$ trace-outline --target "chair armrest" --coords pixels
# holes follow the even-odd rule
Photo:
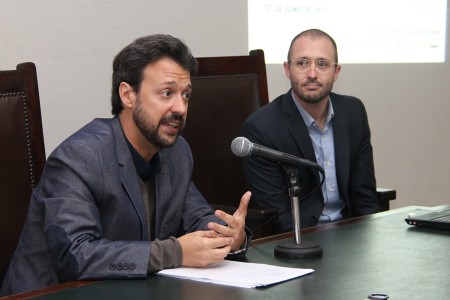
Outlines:
[[[381,188],[377,188],[377,194],[380,205],[380,211],[385,211],[389,210],[390,206],[390,201],[396,199],[396,191],[395,189]]]

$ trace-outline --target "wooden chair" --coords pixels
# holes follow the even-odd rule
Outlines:
[[[241,197],[247,188],[240,160],[231,151],[231,141],[238,136],[240,127],[247,117],[258,108],[269,102],[264,54],[263,50],[252,50],[249,56],[210,57],[197,58],[199,66],[197,76],[192,78],[193,90],[188,112],[187,125],[183,134],[192,149],[194,160],[193,181],[205,197],[215,208],[234,213],[238,206]],[[250,209],[246,220],[247,224],[251,229],[275,213],[274,209],[262,210]],[[255,237],[265,233],[255,232]]]
[[[17,70],[0,71],[0,197],[0,284],[5,274],[11,258],[19,239],[26,216],[32,190],[38,183],[46,160],[42,126],[36,69],[33,63],[28,62],[17,65]]]

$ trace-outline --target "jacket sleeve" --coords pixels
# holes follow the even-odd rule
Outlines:
[[[112,159],[108,161],[86,141],[78,141],[59,148],[49,157],[42,179],[40,190],[36,194],[37,200],[43,211],[44,217],[44,229],[47,239],[51,261],[60,281],[125,277],[143,277],[147,275],[147,269],[150,252],[150,243],[142,239],[139,233],[141,224],[137,215],[130,202],[122,207],[111,207],[119,202],[126,194],[117,193],[120,183],[115,180],[116,176],[105,167],[109,164],[117,164],[117,160]],[[123,215],[124,221],[121,228],[111,228],[107,220],[115,217],[114,213]],[[125,238],[127,230],[130,238]],[[127,219],[134,220],[130,223]],[[118,185],[115,189],[111,187]]]
[[[371,143],[371,135],[366,111],[361,101],[358,101],[359,105],[359,111],[356,115],[360,117],[358,126],[361,130],[361,139],[356,149],[352,149],[353,154],[349,179],[349,195],[351,206],[352,217],[353,217],[375,213],[379,211],[379,201],[376,192],[376,183],[374,167],[373,150]]]

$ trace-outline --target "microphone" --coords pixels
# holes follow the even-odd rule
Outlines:
[[[300,187],[298,181],[297,169],[294,167],[304,166],[319,170],[322,175],[322,179],[320,184],[303,198],[307,197],[323,184],[325,178],[324,170],[319,164],[285,153],[250,142],[246,137],[236,137],[231,144],[231,149],[234,154],[239,157],[244,157],[252,155],[263,157],[277,162],[283,164],[283,168],[287,175],[289,186],[289,195],[291,200],[292,218],[295,243],[286,243],[277,245],[274,250],[274,255],[286,258],[307,258],[321,256],[323,255],[323,249],[319,244],[309,241],[301,242],[300,215]],[[275,220],[271,218],[262,225]],[[279,213],[276,217],[280,215]]]
[[[324,175],[324,169],[318,164],[308,160],[300,158],[290,154],[285,153],[260,145],[250,142],[247,138],[243,137],[236,137],[231,144],[231,149],[234,154],[239,157],[244,157],[252,155],[256,156],[260,156],[280,163],[288,164],[294,166],[304,166],[315,169],[319,170]]]

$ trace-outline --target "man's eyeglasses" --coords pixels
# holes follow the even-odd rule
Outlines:
[[[307,72],[311,69],[311,65],[314,63],[316,71],[320,73],[325,73],[329,72],[332,68],[332,66],[334,66],[338,65],[338,64],[326,59],[315,59],[303,58],[299,58],[297,59],[288,61],[289,63],[294,65],[296,69],[303,73]]]

